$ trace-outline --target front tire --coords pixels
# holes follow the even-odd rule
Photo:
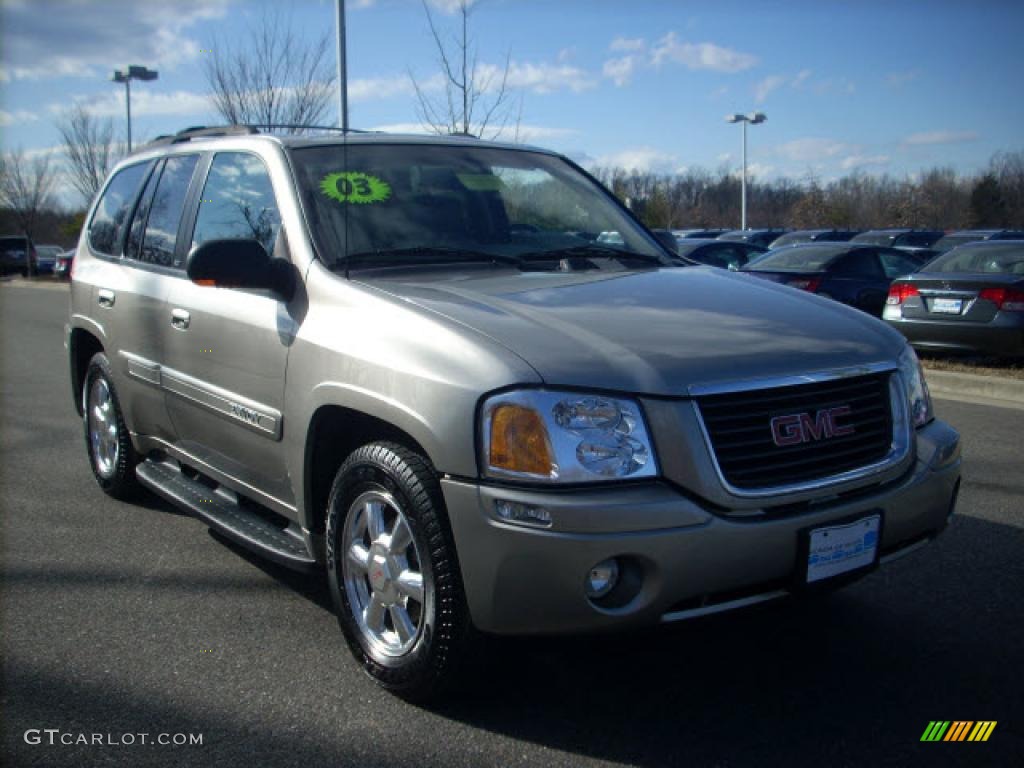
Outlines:
[[[420,701],[440,695],[453,681],[468,651],[471,628],[453,541],[436,475],[424,458],[396,443],[380,442],[361,447],[350,455],[337,472],[328,503],[327,526],[327,569],[340,627],[352,652],[367,674],[383,687],[407,699]]]
[[[140,459],[132,444],[129,432],[125,424],[117,395],[113,385],[109,360],[103,352],[97,352],[90,361],[82,389],[83,420],[89,463],[97,482],[103,491],[114,498],[124,500],[134,497],[141,490],[134,471]]]

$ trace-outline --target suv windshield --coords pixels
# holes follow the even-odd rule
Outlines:
[[[633,266],[671,264],[656,243],[593,182],[560,158],[541,153],[489,147],[420,144],[350,143],[297,148],[291,152],[318,255],[330,267],[365,265],[382,265],[474,260],[519,264],[526,262],[572,260],[586,264],[607,259]],[[617,237],[600,237],[612,231]]]

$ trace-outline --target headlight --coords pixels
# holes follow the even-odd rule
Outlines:
[[[569,483],[657,476],[657,469],[653,449],[639,405],[634,401],[614,397],[542,390],[520,390],[496,395],[486,400],[481,413],[481,465],[485,474],[492,477],[552,482]]]
[[[909,345],[901,355],[899,361],[899,370],[907,398],[909,411],[912,420],[912,424],[916,427],[923,426],[932,420],[934,416],[929,390],[925,381],[922,368],[914,350]]]

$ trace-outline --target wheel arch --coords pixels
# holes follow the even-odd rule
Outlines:
[[[70,330],[68,345],[71,385],[74,404],[79,416],[83,416],[82,389],[90,361],[97,352],[105,351],[102,342],[95,334],[84,328],[75,327]]]
[[[325,530],[327,502],[335,475],[344,460],[356,449],[370,442],[385,440],[396,442],[421,455],[435,471],[437,465],[426,447],[427,441],[414,435],[391,419],[368,413],[364,410],[331,403],[319,405],[311,416],[306,433],[304,452],[304,490],[302,496],[308,530],[316,537],[322,537]]]

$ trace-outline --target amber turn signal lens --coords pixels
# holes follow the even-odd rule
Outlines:
[[[489,453],[489,466],[507,471],[527,473],[547,477],[553,472],[552,451],[546,429],[540,415],[534,410],[518,405],[506,403],[497,406],[492,413]]]

